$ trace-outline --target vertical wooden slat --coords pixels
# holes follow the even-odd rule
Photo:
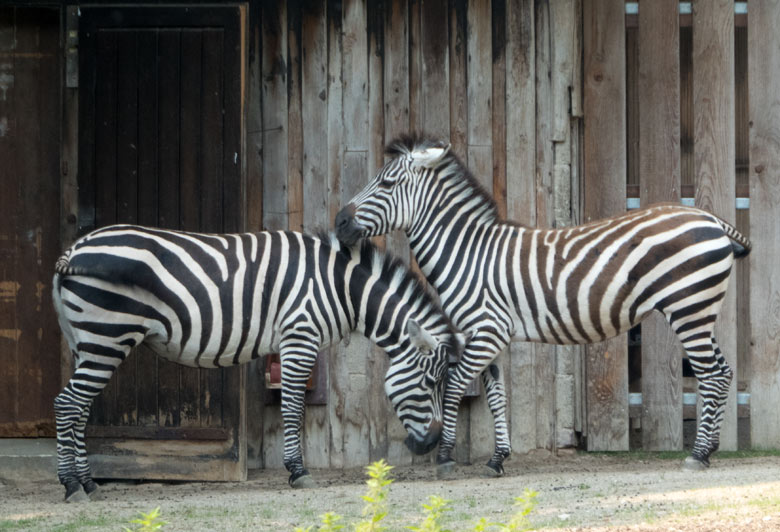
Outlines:
[[[314,232],[329,227],[327,160],[327,136],[322,133],[327,130],[328,115],[327,90],[327,37],[326,0],[308,0],[304,4],[301,32],[302,42],[302,81],[301,85],[303,126],[302,131],[303,164],[302,219],[304,232]],[[328,410],[326,406],[306,405],[304,432],[304,455],[308,467],[329,467]],[[318,355],[327,359],[322,369],[327,374],[328,369],[327,360],[331,355],[330,350]]]
[[[443,17],[447,12],[448,6],[446,0],[422,0],[421,9],[421,47],[423,86],[421,107],[422,111],[422,129],[428,134],[435,138],[447,140],[450,134],[449,95],[450,88],[449,81],[449,38],[448,25],[444,22]]]
[[[328,78],[327,106],[328,110],[327,137],[327,176],[330,189],[329,199],[330,213],[328,220],[332,221],[342,205],[341,192],[341,181],[343,158],[343,137],[342,108],[343,104],[342,75],[342,24],[341,1],[327,0]],[[340,468],[345,466],[344,445],[344,421],[345,399],[343,392],[347,385],[347,376],[343,345],[334,346],[329,368],[329,388],[328,413],[330,429],[330,467]]]
[[[384,163],[384,71],[384,19],[386,11],[384,2],[369,2],[367,6],[368,70],[368,131],[369,141],[368,148],[367,169],[369,177],[375,175]],[[368,358],[367,369],[368,386],[365,400],[369,406],[369,431],[368,452],[370,461],[375,461],[387,457],[389,444],[388,429],[388,420],[395,415],[384,391],[384,378],[388,365],[388,358],[385,352],[376,345],[372,345],[370,352],[365,353]]]
[[[678,2],[674,0],[663,0],[644,5],[640,8],[638,36],[639,60],[638,92],[639,108],[639,170],[640,200],[643,205],[665,201],[680,202],[680,148],[679,29]],[[642,323],[642,448],[649,451],[682,449],[682,385],[681,360],[683,353],[674,333],[662,315],[655,313]]]
[[[695,167],[696,205],[717,215],[730,223],[735,223],[735,203],[734,68],[734,12],[733,2],[726,0],[714,2],[693,2],[694,161]],[[727,291],[716,327],[715,336],[725,359],[737,376],[736,329],[736,295],[733,289]],[[736,378],[730,388],[720,438],[720,450],[737,450],[737,409],[736,392]]]
[[[160,30],[158,38],[158,53],[157,72],[159,83],[159,98],[158,115],[160,144],[158,150],[158,198],[159,226],[174,229],[179,227],[180,190],[179,186],[180,166],[179,162],[180,138],[180,87],[181,75],[179,64],[181,49],[181,30]],[[178,426],[180,422],[179,403],[179,365],[157,357],[159,387],[158,392],[158,418],[160,426]]]
[[[116,96],[117,84],[116,57],[117,47],[116,40],[117,32],[107,31],[98,33],[96,38],[97,52],[97,69],[98,75],[95,92],[94,177],[95,182],[93,203],[94,215],[94,225],[91,229],[116,222],[116,111],[117,107]],[[103,391],[94,401],[92,411],[92,419],[98,424],[107,424],[112,422],[116,404],[117,381],[113,378]]]
[[[138,33],[138,64],[146,67],[139,69],[138,94],[138,193],[141,200],[138,205],[138,224],[153,226],[159,225],[158,213],[158,200],[159,196],[158,181],[158,86],[157,29]],[[138,371],[137,392],[137,420],[139,425],[156,425],[158,413],[157,394],[157,370],[159,357],[145,346],[139,346],[134,354]]]
[[[287,120],[288,128],[287,135],[288,149],[287,153],[288,217],[288,229],[298,231],[302,230],[303,222],[303,159],[303,135],[302,131],[303,125],[301,94],[301,35],[302,7],[301,1],[290,1],[288,5],[288,51],[287,74],[288,116]]]
[[[492,118],[492,4],[491,0],[481,0],[468,3],[467,16],[467,84],[468,106],[468,165],[473,174],[490,195],[493,191]],[[484,393],[470,402],[470,451],[472,460],[488,457],[494,452],[494,442],[490,435],[494,433],[494,424]]]
[[[780,36],[776,30],[780,25],[780,3],[767,1],[750,2],[750,14],[748,18],[748,61],[750,90],[750,224],[753,249],[749,259],[752,285],[750,291],[751,344],[752,372],[750,381],[751,403],[751,443],[754,448],[763,449],[776,448],[780,439],[780,418],[777,406],[780,401],[780,384],[777,377],[780,372],[780,334],[778,323],[780,312],[780,272],[776,266],[780,261],[780,230],[777,219],[777,210],[780,203],[780,137],[776,128],[780,120],[780,95],[777,90],[780,80]]]
[[[225,204],[233,194],[237,195],[239,191],[226,191],[224,185],[223,167],[225,123],[223,117],[223,103],[225,96],[225,88],[223,84],[223,29],[204,29],[202,33],[201,76],[201,108],[200,133],[201,145],[199,151],[201,155],[200,177],[202,194],[200,199],[201,221],[200,230],[207,232],[221,232],[225,230],[223,216],[226,209]],[[227,398],[223,393],[223,370],[200,370],[200,391],[198,399],[199,427],[218,427],[223,425],[222,413],[223,403]]]
[[[138,106],[138,90],[137,31],[119,32],[117,39],[117,137],[116,165],[117,223],[138,223],[138,133],[137,128]],[[132,425],[137,424],[137,401],[136,378],[137,358],[134,353],[121,364],[114,377],[117,384],[117,407],[111,424]]]
[[[508,0],[506,8],[507,27],[506,58],[507,65],[506,84],[506,190],[508,219],[530,226],[536,224],[535,191],[536,151],[536,89],[535,85],[536,69],[534,2],[530,0]],[[511,364],[507,387],[511,388],[510,403],[510,432],[513,451],[521,453],[536,448],[536,409],[528,406],[535,403],[533,363],[535,350],[534,344],[517,341],[510,344],[508,356]]]
[[[553,39],[554,33],[551,25],[550,4],[536,2],[534,12],[535,36],[535,68],[536,76],[535,91],[538,96],[536,100],[536,147],[534,175],[535,179],[535,193],[536,227],[552,227],[554,223],[554,207],[553,182],[554,154],[553,148],[554,106],[552,77],[550,74],[553,68]],[[534,387],[533,395],[535,435],[534,448],[552,449],[554,440],[555,378],[556,351],[553,345],[535,344],[532,367]]]
[[[383,74],[384,94],[384,134],[385,142],[389,143],[400,135],[409,133],[411,108],[410,103],[410,19],[408,2],[389,0],[386,4],[384,26],[384,70]],[[387,458],[390,463],[402,465],[410,464],[412,459],[403,442],[405,430],[396,416],[390,414],[387,418]],[[393,253],[408,261],[409,255],[408,242],[405,235],[399,232],[394,232],[386,237],[386,247],[388,252]]]
[[[262,104],[263,126],[263,230],[287,229],[289,225],[288,210],[288,113],[288,19],[286,2],[262,2]],[[265,406],[263,414],[264,425],[263,444],[263,462],[267,468],[283,466],[283,429],[280,409],[278,403]]]
[[[288,225],[287,165],[288,137],[287,63],[288,59],[287,15],[286,2],[264,2],[262,15],[263,55],[262,63],[263,167],[263,228],[269,230],[286,229]]]
[[[367,16],[366,5],[360,0],[343,1],[342,21],[343,27],[342,76],[343,83],[342,106],[344,133],[343,142],[345,147],[341,188],[343,206],[367,183],[369,134],[368,127],[368,67]],[[345,349],[345,360],[348,373],[347,387],[344,391],[346,408],[344,412],[344,456],[345,466],[362,466],[369,462],[368,448],[369,432],[368,411],[363,408],[362,402],[367,392],[367,355],[371,349],[370,341],[358,333],[354,333],[349,346]]]
[[[180,170],[179,184],[180,188],[180,227],[185,230],[194,231],[202,230],[203,213],[201,207],[201,199],[209,192],[203,188],[203,166],[202,151],[205,141],[200,125],[203,117],[202,98],[202,63],[203,45],[202,32],[198,30],[183,30],[181,36],[181,82],[180,91],[181,113],[180,119],[181,141],[179,154]],[[179,406],[181,426],[200,427],[200,369],[180,366],[180,384]]]
[[[624,3],[620,0],[600,2],[585,0],[583,4],[584,22],[584,152],[583,223],[625,211],[626,182],[625,53]],[[624,334],[614,339],[586,347],[587,399],[587,450],[628,450],[627,340]]]

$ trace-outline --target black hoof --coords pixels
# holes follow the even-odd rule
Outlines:
[[[98,485],[92,479],[88,479],[88,480],[82,483],[83,488],[86,494],[89,496],[93,495],[97,490],[98,489]]]
[[[90,500],[83,488],[81,484],[77,481],[70,481],[65,484],[66,490],[65,498],[65,502],[72,503],[85,502]]]
[[[683,465],[683,469],[690,471],[701,471],[706,470],[709,466],[709,458],[701,459],[694,456],[690,456],[685,459]]]
[[[485,465],[485,472],[488,476],[495,477],[499,477],[503,476],[505,472],[504,469],[503,464],[492,459]]]
[[[449,478],[453,475],[455,468],[456,464],[454,460],[450,460],[442,462],[436,464],[436,477],[440,480]]]
[[[299,472],[291,474],[288,481],[290,486],[296,489],[303,488],[311,488],[317,486],[309,473],[305,468]]]

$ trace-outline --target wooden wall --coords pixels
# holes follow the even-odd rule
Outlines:
[[[447,139],[497,200],[501,212],[525,225],[562,226],[624,211],[628,204],[684,200],[714,211],[748,233],[774,202],[768,198],[763,210],[747,210],[749,149],[771,154],[772,134],[748,143],[748,91],[760,91],[768,106],[775,97],[746,81],[749,50],[747,16],[734,13],[734,3],[694,3],[691,13],[679,14],[677,1],[653,3],[632,13],[623,0],[608,3],[585,0],[417,0],[373,2],[322,0],[260,4],[251,17],[249,159],[256,155],[257,167],[249,161],[250,227],[328,228],[337,210],[383,165],[382,147],[399,134],[422,130]],[[683,422],[696,416],[695,406],[687,405],[696,382],[683,376],[680,346],[660,319],[643,325],[640,343],[622,338],[585,349],[514,343],[499,360],[507,386],[513,450],[555,449],[585,442],[590,450],[679,449],[685,444]],[[327,406],[311,406],[307,414],[307,462],[341,468],[386,455],[394,464],[413,461],[401,444],[403,432],[386,402],[380,382],[385,367],[382,355],[357,338],[348,347],[340,346],[330,357]],[[768,276],[753,258],[738,265],[719,327],[722,348],[737,374],[723,431],[722,449],[751,445],[749,431],[737,434],[753,410],[769,415],[769,409],[755,404],[737,407],[736,392],[752,393],[758,384],[772,398],[778,379],[754,377],[750,365],[769,357],[756,352],[748,315],[758,309],[748,296],[751,276]],[[493,447],[492,421],[483,398],[466,399],[461,407],[456,452],[459,461],[477,461],[489,455]],[[280,420],[272,407],[265,407],[254,427],[255,465],[279,466]],[[406,257],[409,250],[402,235],[387,237],[387,248]],[[771,445],[765,435],[759,444],[757,429],[753,431],[753,445]],[[765,69],[776,70],[770,55]],[[761,182],[770,195],[774,184]]]

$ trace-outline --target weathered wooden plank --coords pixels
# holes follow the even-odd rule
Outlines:
[[[302,165],[303,177],[302,213],[303,231],[314,232],[329,227],[327,163],[327,137],[321,133],[327,131],[328,115],[327,90],[327,35],[326,4],[324,0],[309,0],[304,4],[301,31],[301,90],[303,123],[302,134]],[[328,407],[323,405],[307,405],[304,429],[304,454],[308,467],[329,467]],[[324,386],[327,386],[327,365],[322,368],[326,372]],[[330,357],[329,351],[319,356]]]
[[[449,98],[450,94],[449,71],[449,36],[448,25],[442,21],[442,15],[447,12],[448,0],[421,0],[421,10],[420,14],[421,34],[420,38],[422,70],[421,121],[421,127],[428,134],[435,138],[448,140],[450,133]]]
[[[287,83],[288,109],[288,128],[287,135],[288,149],[287,153],[288,219],[288,229],[298,231],[302,230],[303,222],[303,131],[301,73],[302,62],[301,51],[301,38],[302,4],[298,2],[288,2],[288,76]]]
[[[493,62],[492,75],[492,148],[493,165],[492,163],[493,194],[501,217],[506,218],[506,131],[507,127],[506,104],[506,16],[507,9],[505,1],[497,1],[492,3],[492,58]]]
[[[342,76],[342,23],[341,2],[329,1],[327,5],[328,81],[327,105],[328,109],[327,138],[327,177],[330,191],[329,196],[330,213],[328,220],[332,223],[337,212],[343,205],[342,200],[341,181],[343,158],[343,138],[344,132],[342,119],[343,95],[341,74]],[[329,367],[328,415],[330,427],[330,467],[337,468],[344,467],[344,413],[345,405],[343,391],[347,385],[347,374],[344,356],[344,346],[333,346]]]
[[[693,3],[693,70],[694,156],[696,195],[695,199],[696,205],[715,214],[733,224],[735,220],[735,208],[734,193],[735,189],[734,84],[734,24],[733,3],[723,0],[717,2]],[[716,327],[715,335],[725,359],[737,376],[736,329],[736,295],[733,289],[727,291]],[[737,418],[736,383],[732,383],[729,393],[720,438],[720,450],[737,450]]]
[[[585,0],[583,4],[584,31],[583,36],[584,58],[584,150],[583,223],[621,212],[625,209],[626,139],[625,35],[623,2],[619,0],[600,2]],[[586,347],[587,442],[587,450],[628,450],[628,436],[627,340],[624,334],[612,340]]]
[[[203,116],[202,99],[202,85],[203,67],[202,63],[203,45],[203,32],[184,30],[181,35],[181,84],[180,91],[181,113],[181,141],[179,153],[180,175],[179,181],[180,191],[180,227],[185,230],[198,231],[203,230],[201,200],[210,192],[203,187],[203,168],[202,149],[205,143],[201,126]],[[179,413],[181,426],[190,427],[199,427],[201,422],[200,413],[201,381],[200,370],[196,368],[179,367]]]
[[[345,150],[355,152],[368,150],[368,60],[367,54],[368,48],[366,26],[367,15],[366,6],[361,0],[344,0],[343,5],[343,39],[342,60],[343,100],[345,104],[342,111],[343,117]],[[365,176],[361,176],[359,182],[361,186],[365,183]]]
[[[534,11],[534,17],[536,44],[534,48],[535,52],[536,92],[536,122],[535,191],[536,227],[552,227],[555,221],[554,216],[553,173],[555,155],[553,150],[554,100],[550,96],[553,92],[552,79],[550,75],[537,75],[551,72],[553,65],[553,36],[550,13],[550,5],[546,3],[536,3]],[[538,344],[534,346],[533,370],[534,376],[534,395],[532,399],[535,407],[535,448],[552,449],[554,444],[555,394],[555,366],[556,362],[555,347],[550,345]]]
[[[369,93],[368,98],[369,132],[367,162],[367,176],[374,176],[384,164],[385,131],[384,120],[384,64],[384,21],[386,10],[383,2],[370,2],[367,6],[368,62]],[[389,443],[388,432],[388,418],[395,416],[384,391],[384,378],[388,365],[388,358],[382,349],[372,344],[367,363],[367,391],[366,402],[369,406],[369,431],[368,452],[370,461],[375,461],[387,457]]]
[[[288,227],[288,187],[287,183],[288,145],[288,99],[287,78],[288,62],[287,11],[285,2],[263,2],[262,7],[262,72],[263,158],[263,227],[269,230],[284,229]]]
[[[780,439],[780,419],[779,415],[780,385],[776,376],[780,373],[780,361],[776,355],[780,350],[780,334],[777,317],[780,313],[780,272],[776,266],[780,261],[780,230],[777,223],[777,207],[780,203],[780,135],[777,128],[780,118],[780,96],[776,89],[780,80],[780,36],[776,30],[780,21],[780,4],[776,2],[756,2],[750,4],[750,16],[748,20],[748,62],[750,86],[750,200],[750,224],[753,249],[749,259],[752,284],[750,291],[751,351],[752,367],[750,383],[751,399],[751,443],[754,448],[776,448]]]
[[[179,228],[179,210],[180,198],[179,183],[180,167],[179,163],[181,106],[179,89],[181,77],[179,66],[181,32],[177,30],[160,30],[158,40],[158,58],[157,68],[159,83],[159,103],[158,112],[160,144],[158,150],[159,163],[158,198],[159,226],[166,228]],[[176,364],[157,357],[157,376],[159,384],[158,397],[158,421],[161,426],[179,426],[179,375],[180,367]]]
[[[384,22],[384,70],[383,74],[384,92],[384,142],[390,142],[401,135],[408,134],[411,128],[411,95],[410,24],[409,3],[400,1],[387,1]],[[390,463],[402,465],[411,464],[412,457],[403,443],[406,431],[394,414],[386,417],[387,451],[387,458]],[[405,234],[395,232],[386,236],[386,250],[408,261],[409,257],[409,246]],[[381,405],[390,406],[384,399]]]
[[[224,222],[224,210],[230,211],[230,196],[238,196],[238,191],[229,190],[226,186],[223,171],[225,129],[231,124],[225,123],[231,109],[226,109],[223,118],[223,104],[227,87],[224,86],[224,33],[221,29],[206,29],[202,30],[201,78],[200,105],[201,109],[200,134],[201,141],[200,154],[201,159],[200,170],[201,191],[200,206],[201,215],[200,230],[207,232],[222,232],[226,230]],[[223,406],[227,398],[223,392],[223,370],[200,370],[198,409],[200,427],[216,427],[223,426]]]
[[[141,200],[138,205],[138,224],[155,226],[159,224],[158,190],[158,170],[159,166],[158,149],[159,130],[158,111],[158,90],[159,74],[157,38],[159,31],[141,31],[138,36],[138,64],[147,66],[139,70],[138,91],[138,193]],[[136,359],[137,373],[137,421],[139,425],[157,425],[158,408],[157,397],[157,355],[145,346],[139,346],[133,355]]]
[[[467,32],[468,34],[467,17],[468,9],[466,0],[449,0],[449,21],[450,109],[450,136],[451,150],[467,163],[469,138],[468,129]],[[459,408],[455,452],[455,460],[462,463],[471,461],[470,443],[471,399],[464,399],[461,403]],[[478,389],[483,388],[480,383]]]
[[[116,221],[120,223],[138,223],[138,217],[138,123],[138,94],[137,31],[128,31],[117,34],[117,104],[116,189]],[[118,425],[135,425],[137,421],[137,357],[131,356],[121,364],[113,377],[117,384],[117,405],[111,423]]]
[[[492,146],[491,108],[492,86],[492,75],[491,46],[492,42],[491,19],[491,0],[482,0],[468,3],[467,50],[468,132],[468,146]],[[478,179],[484,179],[484,175],[475,174]],[[490,184],[492,188],[492,179]]]
[[[536,224],[535,191],[536,140],[535,31],[533,0],[508,0],[506,7],[506,135],[506,199],[507,218],[530,226]],[[515,452],[526,452],[536,447],[536,409],[528,407],[534,403],[535,377],[533,370],[535,346],[529,343],[515,341],[510,344],[508,355],[510,362],[509,377],[506,381],[511,393],[509,399],[511,443]]]
[[[665,0],[649,5],[640,11],[638,34],[638,98],[641,105],[639,112],[639,169],[640,203],[646,205],[657,202],[680,202],[680,147],[679,30],[677,9],[678,3],[674,0]],[[684,354],[674,332],[661,314],[654,314],[642,323],[642,449],[647,450],[682,450],[682,384],[681,359]]]

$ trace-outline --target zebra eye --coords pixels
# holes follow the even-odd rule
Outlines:
[[[383,178],[378,184],[380,187],[385,188],[390,188],[395,184],[395,180],[386,178]]]

